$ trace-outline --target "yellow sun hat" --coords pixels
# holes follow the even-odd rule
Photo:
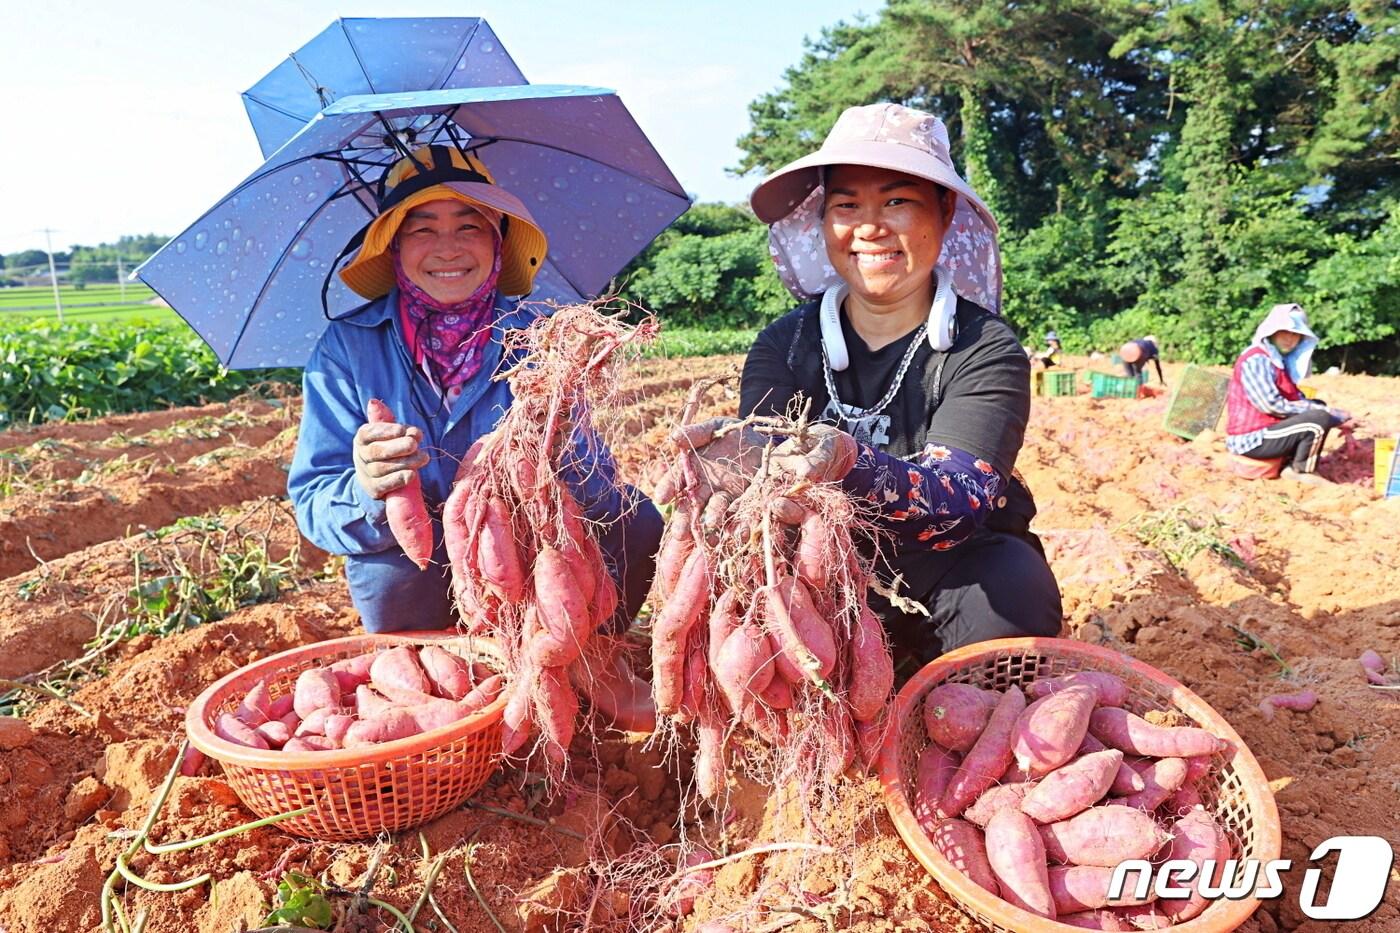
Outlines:
[[[490,173],[475,155],[459,151],[455,146],[432,145],[420,148],[394,165],[385,177],[379,215],[367,228],[357,255],[338,272],[345,285],[369,300],[387,294],[396,281],[390,246],[409,210],[432,200],[454,199],[485,210],[487,217],[501,215],[502,257],[498,288],[501,293],[514,296],[529,294],[547,252],[547,238],[520,199],[496,185]]]

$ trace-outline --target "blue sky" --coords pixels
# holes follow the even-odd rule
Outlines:
[[[0,34],[0,92],[5,120],[0,149],[0,254],[43,245],[42,227],[54,228],[54,246],[107,241],[126,233],[176,234],[261,162],[239,94],[338,16],[485,16],[530,82],[592,84],[616,89],[685,187],[704,200],[742,201],[756,181],[726,175],[740,155],[732,143],[747,128],[747,103],[779,85],[783,71],[800,57],[803,39],[838,21],[878,11],[880,0],[717,0],[710,2],[607,0],[478,0],[470,3],[295,0],[80,0],[12,5]]]

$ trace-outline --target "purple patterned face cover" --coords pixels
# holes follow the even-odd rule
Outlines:
[[[403,268],[397,246],[392,248],[395,272],[399,293],[399,310],[410,327],[410,349],[416,362],[426,362],[430,373],[444,393],[461,386],[480,370],[485,347],[491,336],[497,285],[502,263],[502,243],[498,232],[495,239],[492,267],[487,277],[468,299],[448,306],[438,302],[409,278]]]

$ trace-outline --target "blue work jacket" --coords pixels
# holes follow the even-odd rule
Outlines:
[[[496,333],[484,347],[482,365],[449,407],[413,360],[405,339],[395,291],[330,324],[314,348],[303,375],[303,412],[297,446],[287,486],[301,532],[320,549],[347,556],[346,572],[352,598],[369,631],[447,628],[454,623],[448,584],[450,574],[442,541],[441,507],[449,494],[461,458],[476,439],[492,431],[513,400],[508,381],[491,378],[502,368],[504,333],[526,327],[548,308],[498,297]],[[434,565],[420,572],[398,545],[387,522],[385,502],[373,499],[357,481],[352,460],[353,437],[364,422],[369,398],[382,399],[400,423],[419,426],[430,461],[418,472],[434,528]],[[562,475],[596,529],[610,570],[623,589],[623,603],[634,613],[644,599],[662,523],[653,504],[631,487],[617,484],[614,462],[602,443],[575,438],[572,461]]]

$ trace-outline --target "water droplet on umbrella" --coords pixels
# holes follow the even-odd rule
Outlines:
[[[293,175],[291,181],[294,186],[298,186],[302,184],[304,179],[299,175]]]
[[[318,200],[321,196],[317,191],[308,191],[304,199],[308,203],[313,203]]]
[[[630,191],[623,196],[626,203],[633,204],[640,203],[641,198],[636,192]]]
[[[597,183],[603,183],[603,177],[601,173],[594,173],[591,178],[592,182]]]
[[[193,242],[196,249],[203,250],[207,244],[208,236],[206,231],[197,231]]]
[[[594,227],[593,222],[588,220],[581,220],[578,224],[578,229],[583,232],[590,232]]]
[[[536,194],[536,199],[541,202],[547,202],[549,199],[548,195],[542,191]]]
[[[309,257],[312,249],[310,241],[305,239],[300,239],[292,247],[290,251],[292,257],[299,260],[304,260]]]
[[[553,187],[559,190],[567,189],[568,183],[566,179],[562,177],[557,177],[553,179]]]
[[[184,241],[178,241],[175,245],[175,249],[178,254],[183,254],[186,250],[186,245]]]
[[[221,239],[216,242],[215,251],[217,255],[225,255],[228,250],[228,243],[226,239]]]
[[[280,320],[285,318],[285,311],[278,311],[274,314],[276,319]]]
[[[493,43],[489,41],[484,41],[481,46],[481,51],[489,54],[495,52],[495,47]]]
[[[244,248],[245,252],[250,252],[254,247],[254,240],[251,238],[249,238],[244,241]]]

